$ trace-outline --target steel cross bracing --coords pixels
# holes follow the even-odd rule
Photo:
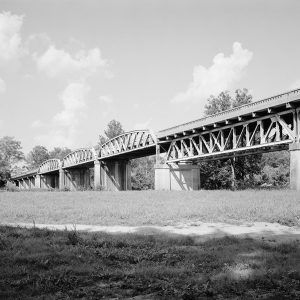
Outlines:
[[[95,154],[95,150],[94,149],[84,148],[82,149],[78,149],[70,153],[63,158],[63,168],[69,167],[77,165],[83,164],[94,161],[96,156]]]
[[[222,126],[222,127],[193,134],[174,139],[171,142],[166,155],[166,163],[194,160],[206,157],[233,153],[239,151],[247,150],[290,143],[299,141],[300,127],[300,117],[299,108],[277,113],[234,124]]]
[[[123,153],[131,152],[131,151],[144,149],[148,147],[153,147],[156,143],[156,138],[154,134],[147,130],[137,130],[135,131],[127,132],[116,137],[108,141],[102,145],[99,154],[99,158],[105,158],[114,156]]]
[[[60,160],[58,159],[50,159],[44,162],[39,166],[38,173],[41,174],[51,172],[58,170],[59,170],[60,166]]]

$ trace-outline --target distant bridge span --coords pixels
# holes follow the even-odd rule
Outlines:
[[[11,179],[22,188],[30,186],[41,187],[40,180],[36,179],[37,185],[25,183],[37,177],[45,178],[56,174],[59,178],[51,181],[50,186],[64,188],[77,189],[82,186],[86,188],[96,188],[112,190],[130,189],[131,183],[130,159],[156,154],[157,162],[155,173],[155,184],[157,189],[200,189],[200,176],[199,161],[205,159],[218,159],[226,157],[286,149],[290,150],[291,163],[290,173],[291,187],[300,190],[300,89],[291,91],[225,111],[220,113],[153,133],[148,130],[136,130],[122,134],[104,143],[97,152],[93,149],[79,149],[69,154],[61,161],[53,159],[45,162],[37,169],[14,175]],[[165,153],[165,164],[160,163],[160,153]],[[94,174],[89,173],[92,166]]]
[[[157,138],[151,131],[147,130],[134,130],[136,131],[126,132],[116,137],[109,140],[101,146],[99,153],[99,159],[103,160],[111,158],[115,158],[117,156],[121,157],[134,158],[144,156],[152,155],[156,153]]]

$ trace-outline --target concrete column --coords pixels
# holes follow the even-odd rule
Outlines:
[[[60,168],[59,171],[59,190],[64,190],[65,186],[65,174],[64,169]]]
[[[36,189],[40,189],[41,187],[41,175],[39,174],[38,173],[35,177],[35,187]]]
[[[129,161],[127,161],[125,167],[125,189],[128,190],[132,190],[131,175],[131,162]]]
[[[290,149],[290,188],[295,190],[300,191],[300,142],[295,142],[297,143],[290,144],[289,151]]]
[[[94,189],[97,190],[101,188],[101,164],[99,160],[95,160],[94,163]]]
[[[169,165],[165,164],[155,164],[155,190],[200,190],[200,170],[199,166],[190,164]]]
[[[131,190],[131,165],[129,161],[126,161],[123,160],[119,161],[111,161],[103,163],[102,164],[100,170],[101,174],[101,183],[105,190],[114,191],[127,190]]]

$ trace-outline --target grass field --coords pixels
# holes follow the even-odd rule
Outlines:
[[[156,235],[138,235],[134,234],[120,235],[97,234],[47,230],[0,227],[0,299],[128,299],[137,296],[145,296],[137,299],[300,299],[300,241],[280,244],[250,239],[240,239],[229,237],[202,242],[192,237],[187,237]]]
[[[250,190],[248,191],[206,191],[184,192],[161,192],[157,191],[135,192],[44,192],[0,192],[0,223],[28,222],[32,223],[67,224],[128,225],[172,225],[187,221],[220,222],[234,223],[245,222],[278,222],[285,225],[300,225],[300,196],[299,192],[287,190],[256,191]]]

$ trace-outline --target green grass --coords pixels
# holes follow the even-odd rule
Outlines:
[[[82,298],[87,299],[116,298],[120,299],[142,295],[149,299],[225,299],[300,299],[300,245],[299,241],[281,244],[250,239],[222,238],[202,242],[196,238],[160,235],[139,235],[133,234],[119,235],[97,234],[47,230],[0,227],[0,299],[73,299]]]
[[[287,225],[300,225],[300,197],[299,192],[287,190],[273,190],[269,191],[263,190],[250,190],[246,191],[206,191],[184,192],[163,192],[157,191],[135,192],[27,192],[0,192],[0,222],[5,223],[24,222],[35,223],[66,224],[128,225],[170,225],[188,221],[221,222],[235,223],[242,222],[277,222]]]

